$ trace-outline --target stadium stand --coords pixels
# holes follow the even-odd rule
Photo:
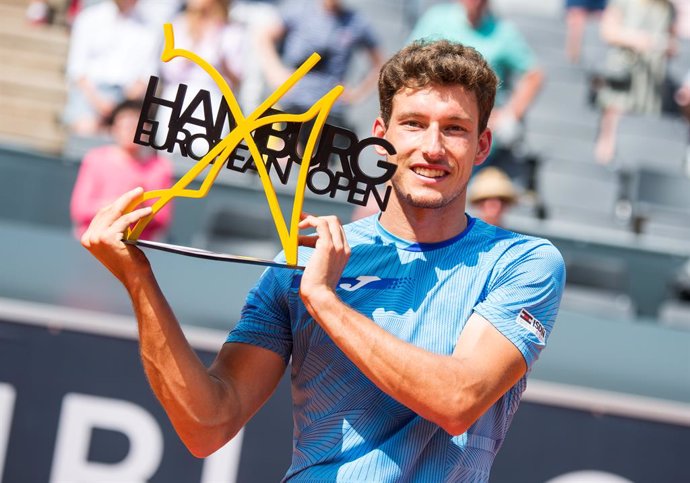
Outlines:
[[[569,64],[565,58],[563,20],[561,11],[530,2],[494,0],[494,5],[522,31],[535,50],[546,72],[547,82],[526,119],[526,138],[521,152],[534,174],[520,202],[508,217],[508,228],[549,237],[565,255],[570,273],[565,305],[583,311],[623,318],[657,317],[674,298],[671,286],[675,269],[690,257],[687,240],[690,235],[690,200],[684,153],[687,146],[688,125],[670,112],[660,119],[625,117],[621,125],[619,158],[612,168],[597,164],[592,154],[599,113],[591,101],[590,77],[605,52],[596,23],[589,23],[585,35],[581,65]],[[80,157],[63,150],[64,136],[58,123],[64,97],[63,67],[67,50],[67,32],[57,27],[28,28],[23,19],[25,4],[20,0],[0,0],[0,57],[8,67],[0,73],[0,98],[6,107],[0,112],[0,158],[2,173],[0,218],[69,229],[68,200]],[[247,183],[247,179],[228,180],[225,174],[207,199],[179,205],[171,232],[171,242],[236,253],[244,243],[266,243],[266,251],[277,245],[270,215],[257,207],[265,202],[258,184]],[[402,12],[392,0],[378,0],[361,5],[373,17],[383,19],[378,32],[388,32],[381,40],[387,53],[399,49],[407,35]],[[373,98],[352,110],[351,121],[360,136],[367,136],[376,102]],[[311,198],[308,202],[317,204],[316,212],[334,212],[347,219],[352,207],[341,202]],[[690,50],[686,41],[670,66],[673,76],[690,66]],[[228,214],[228,205],[255,199],[257,210]],[[179,173],[189,168],[188,162],[176,159]],[[399,17],[382,13],[399,12]]]
[[[593,150],[600,113],[594,102],[594,80],[605,56],[606,46],[600,39],[598,22],[590,22],[586,29],[581,63],[575,66],[567,62],[564,50],[564,27],[558,13],[526,14],[517,3],[505,1],[502,14],[514,22],[532,45],[546,73],[547,80],[539,97],[527,115],[524,151],[536,160],[535,188],[536,204],[531,219],[528,211],[513,213],[509,227],[549,237],[563,251],[568,267],[568,283],[563,301],[563,308],[604,318],[635,320],[640,317],[659,317],[660,323],[680,328],[690,328],[690,313],[685,302],[674,296],[671,287],[675,269],[690,255],[684,246],[690,237],[690,183],[686,158],[688,127],[668,101],[662,117],[625,116],[621,123],[617,156],[612,165],[605,167],[596,163]],[[679,54],[670,62],[668,89],[670,93],[690,64],[690,45],[685,41],[680,44]]]
[[[68,47],[68,33],[64,27],[50,25],[30,26],[25,20],[26,1],[22,0],[0,0],[0,63],[4,66],[0,71],[0,104],[4,107],[0,111],[0,140],[4,143],[14,144],[33,148],[52,153],[59,153],[63,146],[65,135],[60,119],[66,96],[64,72]]]

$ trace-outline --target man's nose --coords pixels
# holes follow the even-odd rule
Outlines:
[[[445,152],[441,131],[437,125],[432,124],[427,129],[424,136],[422,148],[422,152],[425,157],[430,160],[439,160],[444,156]]]

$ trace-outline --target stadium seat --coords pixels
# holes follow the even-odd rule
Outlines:
[[[559,123],[562,129],[551,133],[547,128],[540,128],[540,124],[548,124],[548,122],[537,121],[530,125],[526,131],[524,140],[525,150],[545,161],[561,161],[572,163],[595,164],[594,155],[594,139],[584,135],[579,136],[573,133],[583,128],[577,125],[566,131],[566,122]]]
[[[597,316],[612,318],[631,319],[635,317],[636,308],[630,293],[628,267],[624,260],[593,254],[576,254],[572,252],[565,254],[567,281],[562,303],[563,309],[584,312]]]
[[[611,292],[628,292],[629,280],[629,273],[628,268],[624,260],[593,254],[588,255],[584,254],[568,254],[565,258],[568,283],[576,285],[585,286]]]
[[[659,323],[663,326],[690,331],[690,301],[677,300],[673,299],[662,302],[659,311]]]
[[[608,320],[614,319],[633,320],[636,314],[636,308],[631,298],[627,294],[617,293],[612,294],[608,292],[590,288],[572,285],[568,285],[565,289],[561,302],[561,309],[568,311],[581,313],[604,318]]]
[[[674,175],[645,169],[640,169],[634,173],[633,178],[631,198],[635,225],[639,232],[690,240],[690,179],[678,174]]]
[[[627,229],[627,211],[620,208],[627,203],[624,197],[624,173],[613,172],[599,165],[555,160],[549,160],[541,163],[537,175],[537,192],[547,218],[565,221],[575,221],[583,224],[583,228],[594,225],[614,228]]]
[[[639,168],[669,173],[673,175],[680,175],[684,173],[689,130],[688,124],[683,119],[671,117],[634,116],[630,115],[622,117],[619,127],[617,150],[615,160],[620,165],[635,169]]]
[[[600,114],[598,110],[591,107],[588,103],[588,87],[585,79],[563,81],[559,80],[548,79],[535,102],[531,107],[526,116],[528,127],[537,131],[558,132],[569,136],[574,135],[589,139],[592,144],[595,137]]]

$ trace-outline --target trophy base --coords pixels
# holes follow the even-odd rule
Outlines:
[[[135,246],[154,249],[177,254],[212,260],[215,260],[248,264],[291,269],[300,270],[304,270],[303,266],[280,263],[273,260],[246,256],[223,254],[201,249],[139,239],[140,240],[123,240],[124,243]]]

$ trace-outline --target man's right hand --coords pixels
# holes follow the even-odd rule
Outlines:
[[[139,187],[122,195],[111,204],[99,210],[81,238],[81,244],[88,250],[117,278],[126,285],[130,276],[136,276],[140,270],[150,271],[150,266],[143,252],[134,246],[125,244],[122,240],[128,227],[132,224],[151,213],[151,207],[144,207],[128,213],[123,213],[127,206],[143,193],[143,189]]]

